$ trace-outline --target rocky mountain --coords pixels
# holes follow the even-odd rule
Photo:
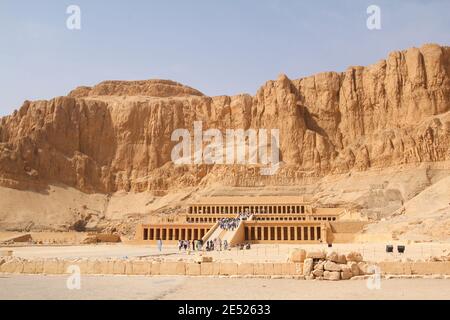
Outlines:
[[[428,44],[421,47],[391,53],[387,59],[366,67],[349,67],[344,73],[328,72],[292,81],[283,74],[276,80],[265,83],[254,96],[247,95],[209,97],[192,88],[168,80],[128,81],[105,81],[93,87],[79,87],[65,96],[46,101],[26,101],[21,108],[10,115],[0,119],[0,186],[21,190],[45,190],[51,185],[62,185],[87,193],[110,194],[121,191],[136,193],[149,192],[162,195],[193,187],[204,188],[217,184],[224,187],[257,187],[278,186],[293,187],[313,184],[327,177],[404,166],[413,167],[440,164],[447,170],[450,157],[450,47]],[[216,128],[224,132],[229,128],[280,129],[280,156],[284,164],[274,176],[262,176],[256,166],[232,165],[193,165],[175,166],[171,160],[171,152],[176,142],[171,141],[171,133],[178,128],[192,129],[195,121],[202,121],[203,129]],[[410,199],[403,194],[395,199],[400,201],[396,209]],[[378,184],[385,183],[374,178],[367,183]]]

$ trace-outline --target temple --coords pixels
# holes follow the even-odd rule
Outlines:
[[[231,246],[241,243],[325,243],[334,241],[333,233],[335,233],[340,219],[346,214],[346,210],[342,208],[323,208],[315,207],[312,202],[300,196],[260,196],[254,197],[246,196],[232,197],[208,197],[202,198],[189,205],[185,214],[180,216],[177,221],[152,223],[139,225],[136,234],[136,240],[148,242],[160,239],[167,242],[175,242],[179,240],[213,240],[217,238],[228,241]],[[232,230],[225,230],[220,227],[220,220],[227,218],[239,219],[244,213],[246,217],[239,220],[238,226]]]

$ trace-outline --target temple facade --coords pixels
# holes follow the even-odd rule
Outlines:
[[[205,241],[217,239],[227,240],[229,244],[234,245],[242,243],[328,243],[331,230],[330,223],[337,222],[346,209],[341,208],[318,208],[302,197],[290,196],[266,196],[252,197],[246,196],[234,197],[212,197],[202,198],[192,203],[187,207],[185,215],[177,222],[160,222],[139,225],[136,234],[136,240],[147,242],[154,242],[159,239],[168,242],[176,242],[180,240],[201,240]],[[223,230],[220,225],[220,221],[225,218],[238,219],[238,226],[232,230]]]

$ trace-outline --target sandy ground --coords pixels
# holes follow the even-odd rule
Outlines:
[[[339,253],[347,253],[351,251],[356,251],[361,252],[366,260],[374,262],[406,259],[419,260],[425,259],[431,256],[437,256],[446,255],[450,250],[450,243],[417,243],[406,245],[406,250],[404,254],[400,254],[396,252],[390,254],[385,252],[385,243],[373,244],[335,244],[331,250],[325,245],[255,245],[249,250],[240,250],[234,249],[227,251],[222,251],[208,252],[207,255],[212,255],[215,261],[262,262],[283,262],[287,259],[289,252],[297,248],[302,248],[308,251],[326,250],[325,251],[333,250]],[[146,257],[163,258],[167,260],[177,260],[181,258],[184,260],[192,260],[197,254],[193,252],[189,253],[183,251],[179,252],[175,246],[164,246],[161,254],[155,246],[145,245],[107,244],[104,245],[66,246],[34,246],[12,247],[8,248],[4,247],[0,249],[9,249],[14,251],[14,256],[25,258],[103,258]]]
[[[32,276],[14,275],[0,277],[0,299],[38,299],[43,300],[62,299],[121,299],[172,300],[177,299],[186,300],[226,300],[230,299],[247,300],[261,299],[268,300],[348,299],[450,299],[450,280],[432,279],[401,279],[381,280],[381,289],[369,289],[366,280],[332,282],[279,279],[247,279],[192,277],[154,277],[132,276],[82,276],[80,290],[69,290],[66,285],[68,276]]]

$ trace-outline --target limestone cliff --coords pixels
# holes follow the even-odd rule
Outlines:
[[[194,89],[167,80],[131,81],[107,81],[93,87],[79,87],[66,96],[46,101],[25,102],[22,107],[11,115],[0,119],[0,185],[17,189],[44,188],[51,184],[74,187],[84,192],[112,193],[121,190],[138,192],[147,191],[167,192],[189,186],[204,186],[217,182],[230,186],[295,185],[329,175],[409,164],[450,161],[450,48],[436,45],[425,45],[419,49],[415,48],[389,54],[388,58],[368,67],[350,67],[344,73],[329,72],[293,81],[282,75],[275,81],[269,81],[260,88],[255,96],[248,95],[209,97]],[[175,166],[171,161],[170,154],[175,143],[171,141],[171,133],[178,128],[191,128],[196,120],[202,121],[205,128],[280,128],[280,151],[284,165],[275,176],[263,177],[254,167],[217,165]]]

